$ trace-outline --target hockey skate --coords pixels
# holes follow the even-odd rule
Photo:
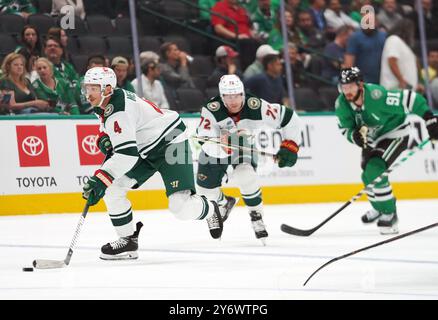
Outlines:
[[[210,232],[211,236],[215,239],[216,239],[220,238],[223,230],[223,218],[220,212],[219,207],[216,202],[212,201],[210,202],[213,203],[214,207],[214,213],[211,217],[206,219]]]
[[[138,247],[138,239],[139,233],[143,225],[141,222],[137,222],[136,227],[136,231],[130,236],[125,237],[121,237],[117,240],[106,244],[101,248],[101,252],[100,258],[104,260],[129,260],[138,259],[138,252],[137,254]]]
[[[389,214],[382,214],[378,221],[377,225],[379,228],[382,235],[392,234],[396,234],[399,232],[398,227],[398,218],[396,212]]]
[[[252,226],[254,230],[256,238],[261,240],[264,246],[265,244],[266,246],[265,238],[269,237],[268,236],[268,233],[264,224],[261,213],[257,211],[252,211],[248,214],[250,214]]]
[[[224,223],[227,219],[229,215],[232,210],[236,205],[239,201],[239,198],[228,196],[225,195],[225,198],[226,202],[224,205],[220,205],[219,207],[221,211],[221,215]]]
[[[368,210],[362,217],[361,216],[362,222],[366,224],[371,223],[377,220],[382,214],[376,210],[374,209],[370,209],[372,210]]]

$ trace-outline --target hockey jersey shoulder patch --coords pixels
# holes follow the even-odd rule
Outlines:
[[[109,117],[114,111],[114,105],[112,104],[108,104],[105,108],[104,112],[104,116],[107,117]]]
[[[206,107],[211,111],[214,112],[218,111],[220,108],[220,103],[217,101],[213,101],[208,103],[207,103]]]
[[[380,89],[373,89],[370,94],[373,99],[376,100],[380,99],[382,97],[383,93]]]
[[[253,97],[249,97],[247,101],[247,104],[249,108],[255,110],[260,108],[261,104],[261,100],[259,98]]]

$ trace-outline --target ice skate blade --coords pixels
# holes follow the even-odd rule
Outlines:
[[[105,260],[134,260],[138,258],[138,253],[134,251],[132,252],[125,252],[117,255],[113,255],[103,254],[103,252],[100,256],[100,259]]]

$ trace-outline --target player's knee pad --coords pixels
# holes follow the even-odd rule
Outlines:
[[[233,175],[236,180],[236,184],[238,185],[240,189],[247,189],[248,187],[252,187],[259,188],[258,183],[258,178],[257,174],[255,170],[250,164],[245,163],[243,164],[239,164],[234,170]]]
[[[379,157],[373,157],[368,161],[362,174],[362,180],[364,183],[366,185],[372,182],[384,172],[387,168],[386,162],[383,159]],[[385,183],[387,182],[387,178],[384,178],[380,184]]]
[[[169,210],[174,214],[176,218],[183,220],[193,219],[193,215],[192,211],[193,211],[190,205],[190,201],[192,201],[192,195],[190,190],[181,191],[171,194],[168,199],[169,201]]]

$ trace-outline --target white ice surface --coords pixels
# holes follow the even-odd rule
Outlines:
[[[21,267],[30,266],[34,258],[64,259],[79,218],[79,214],[62,214],[0,217],[0,299],[249,299],[438,299],[438,227],[364,252],[336,262],[323,269],[303,288],[303,283],[314,270],[331,258],[391,237],[380,235],[376,225],[362,225],[359,217],[369,208],[366,202],[358,202],[353,204],[310,237],[298,237],[285,234],[279,229],[282,222],[300,228],[312,228],[340,207],[343,203],[266,206],[264,219],[270,236],[265,247],[254,236],[246,209],[238,206],[226,221],[221,241],[211,239],[205,221],[179,221],[168,210],[135,212],[134,221],[141,220],[144,224],[139,241],[139,259],[134,261],[104,261],[99,259],[100,246],[117,238],[106,213],[90,213],[87,217],[70,265],[63,269],[23,272]],[[438,200],[398,201],[400,233],[438,222]]]

